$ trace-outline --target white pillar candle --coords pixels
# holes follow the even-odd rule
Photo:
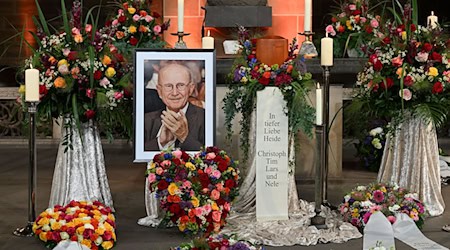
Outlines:
[[[329,37],[328,38],[328,33],[326,33],[326,37],[322,38],[321,41],[321,65],[324,66],[332,66],[333,64],[333,39]]]
[[[305,1],[304,10],[304,31],[311,31],[311,22],[312,4],[312,0],[303,0]]]
[[[428,28],[432,28],[433,29],[437,27],[438,21],[438,17],[434,15],[434,11],[431,11],[431,15],[427,17],[427,26]]]
[[[203,37],[202,40],[202,48],[205,49],[214,49],[214,38],[210,36],[210,32],[208,29],[207,36]]]
[[[316,125],[323,125],[323,119],[322,115],[323,111],[323,99],[322,88],[321,88],[319,83],[317,83],[316,94]]]
[[[39,95],[39,70],[33,68],[25,70],[25,101],[30,102],[36,102],[40,100]]]
[[[184,0],[178,0],[178,32],[183,32],[184,30]]]

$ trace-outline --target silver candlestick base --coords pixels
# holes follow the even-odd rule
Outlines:
[[[315,33],[310,31],[306,31],[303,33],[299,33],[297,34],[305,36],[305,40],[303,41],[299,51],[299,55],[301,55],[306,58],[313,58],[318,56],[318,53],[316,48],[313,42],[312,41],[312,37]]]
[[[190,33],[178,32],[176,33],[171,33],[171,35],[178,36],[178,40],[175,44],[174,48],[177,49],[186,49],[187,47],[186,43],[183,41],[183,37],[186,36],[190,35]]]
[[[26,226],[22,228],[18,228],[12,233],[16,236],[26,237],[33,236],[32,226],[36,218],[36,204],[35,200],[36,196],[37,172],[37,164],[36,143],[35,139],[36,137],[36,133],[35,116],[37,109],[38,102],[28,102],[28,111],[30,118],[30,125],[29,144],[29,162],[28,185],[28,221]]]

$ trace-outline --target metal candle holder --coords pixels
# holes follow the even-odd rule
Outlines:
[[[316,48],[313,42],[312,41],[312,37],[315,33],[310,31],[306,31],[302,33],[297,33],[300,35],[301,35],[305,36],[305,40],[303,41],[299,51],[299,55],[303,55],[306,58],[312,58],[318,56],[318,53]]]
[[[26,226],[21,228],[17,228],[13,233],[15,235],[24,237],[33,235],[32,226],[36,218],[36,202],[37,167],[36,140],[35,142],[36,134],[35,115],[37,111],[38,102],[28,102],[28,110],[30,121],[29,149],[28,188],[28,221]]]
[[[329,100],[330,86],[329,82],[330,76],[330,66],[323,66],[323,82],[324,80],[323,91],[324,96],[323,101],[323,119],[324,135],[322,139],[322,161],[323,167],[322,165],[323,173],[323,198],[322,202],[328,206],[329,206],[327,198],[328,176],[328,149],[329,127]]]
[[[182,30],[181,32],[173,33],[171,33],[171,35],[178,36],[178,40],[175,44],[174,48],[179,49],[186,49],[187,47],[186,43],[183,41],[183,37],[186,36],[190,35],[190,33],[184,33]]]

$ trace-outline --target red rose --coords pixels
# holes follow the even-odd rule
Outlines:
[[[432,50],[433,46],[429,43],[424,43],[422,47],[423,51],[428,52],[430,52]]]
[[[171,160],[173,161],[172,162],[177,166],[179,166],[181,163],[180,159],[176,158]]]
[[[341,33],[343,33],[345,31],[345,27],[342,25],[341,24],[338,28],[338,32]]]
[[[68,57],[67,55],[69,61],[73,61],[77,59],[78,55],[77,57],[77,52],[75,51],[70,51],[68,55]]]
[[[230,189],[236,186],[236,182],[234,180],[230,179],[229,179],[225,181],[225,187],[230,188]]]
[[[373,65],[374,70],[377,71],[382,71],[380,70],[384,67],[383,66],[380,60],[376,60]]]
[[[390,38],[388,37],[386,37],[383,39],[383,43],[388,44],[392,43],[391,42]]]
[[[180,212],[180,208],[179,204],[174,203],[170,205],[169,210],[170,212],[174,214],[178,214]]]
[[[203,173],[199,175],[199,179],[202,186],[202,188],[207,188],[210,183],[210,181],[209,176],[205,173]]]
[[[441,62],[442,61],[442,57],[439,53],[435,52],[434,51],[431,55],[431,59],[437,62]]]
[[[102,77],[102,72],[99,70],[98,70],[94,72],[94,79],[96,80],[100,80]]]
[[[126,17],[123,15],[121,15],[118,19],[118,20],[120,23],[124,23],[126,21]]]
[[[168,185],[168,182],[167,181],[163,179],[164,180],[160,180],[157,186],[158,190],[163,190],[167,189]]]
[[[336,22],[339,20],[335,17],[332,17],[331,20],[334,24]]]
[[[85,111],[84,115],[85,115],[88,120],[89,118],[89,120],[94,118],[95,116],[95,111],[90,109],[89,109]]]
[[[404,79],[404,85],[408,87],[412,86],[414,82],[412,77],[410,76],[406,76]]]
[[[218,166],[218,170],[222,172],[226,171],[228,168],[228,162],[225,160],[220,160]]]
[[[128,2],[127,2],[123,3],[123,5],[124,9],[128,9],[129,7]]]
[[[434,94],[438,94],[443,92],[443,84],[441,82],[437,82],[433,85],[432,92]]]
[[[380,84],[382,89],[387,89],[391,88],[394,84],[394,83],[393,79],[388,77],[389,78],[384,79],[386,80],[380,83],[382,84]]]
[[[411,24],[410,27],[411,32],[412,32],[416,31],[416,27],[415,24]]]
[[[361,11],[359,10],[354,10],[352,13],[353,16],[356,16],[361,14]]]
[[[118,62],[123,62],[124,60],[124,59],[123,55],[119,53],[115,53],[114,55]]]
[[[130,45],[135,46],[137,45],[138,41],[139,40],[134,37],[131,37],[129,41],[130,43]]]
[[[270,82],[270,78],[262,77],[257,81],[263,85],[268,85]]]
[[[373,32],[373,30],[371,26],[369,25],[365,27],[367,28],[365,29],[366,33],[370,33],[369,34]]]
[[[45,96],[48,92],[47,87],[46,89],[45,85],[39,85],[39,91],[40,95]]]

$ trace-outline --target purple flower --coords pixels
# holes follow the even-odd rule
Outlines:
[[[227,249],[232,250],[248,250],[250,249],[248,245],[242,242],[238,242]]]

